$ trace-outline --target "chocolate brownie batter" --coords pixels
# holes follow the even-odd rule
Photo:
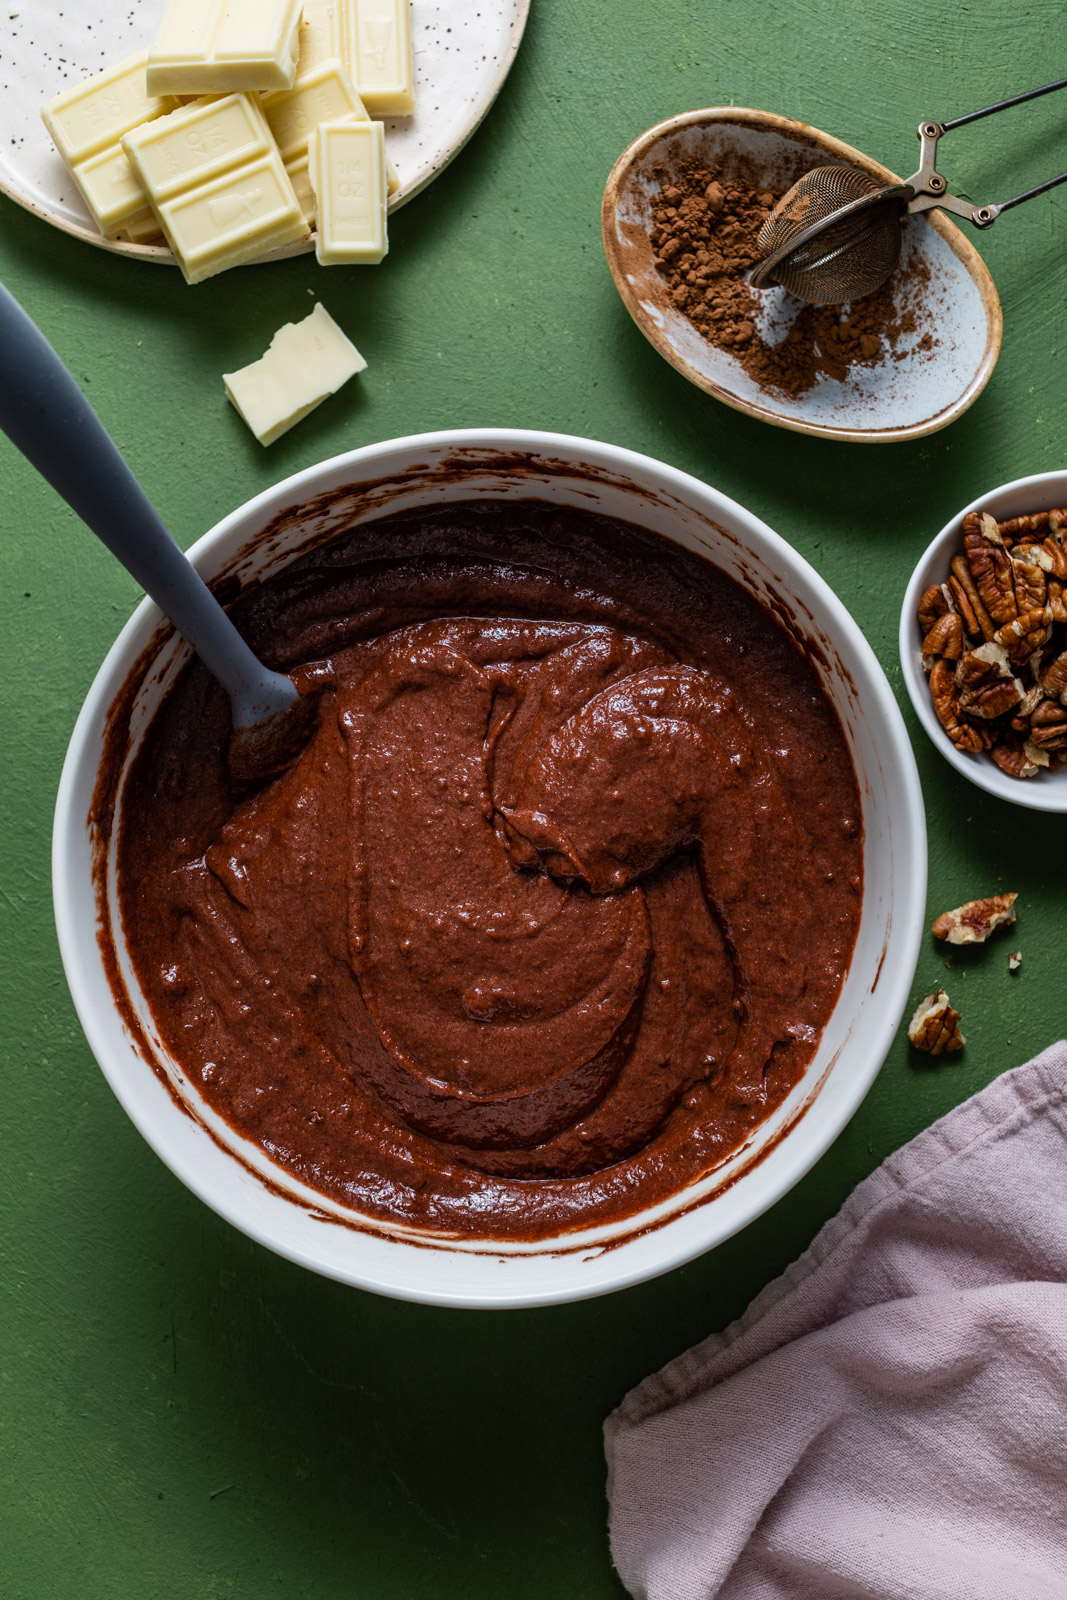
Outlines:
[[[193,662],[158,712],[129,778],[119,847],[121,907],[133,960],[162,1038],[221,1115],[304,1181],[367,1216],[465,1235],[535,1238],[636,1213],[719,1163],[782,1099],[810,1059],[849,962],[861,903],[861,825],[856,783],[838,724],[810,669],[770,617],[715,568],[652,534],[595,514],[514,501],[467,503],[395,514],[337,538],[260,587],[233,613],[255,649],[321,698],[316,732],[293,767],[257,792],[234,792],[226,767],[229,703],[205,670]]]

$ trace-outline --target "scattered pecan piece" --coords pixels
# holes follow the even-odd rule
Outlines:
[[[1009,970],[1013,972],[1017,971],[1021,967],[1022,957],[1021,951],[1017,950],[1010,953],[1008,959]]]
[[[1008,653],[1004,646],[994,641],[967,652],[960,660],[956,673],[960,710],[987,720],[999,717],[1022,701],[1024,691],[1022,685],[1014,675]]]
[[[921,649],[924,658],[942,656],[949,660],[956,661],[962,657],[964,646],[964,637],[963,624],[959,615],[953,612],[947,612],[940,616],[923,639]]]
[[[958,945],[984,942],[997,927],[1012,924],[1017,920],[1014,906],[1018,896],[1015,892],[982,898],[962,905],[954,910],[942,914],[932,923],[933,936],[948,943]]]
[[[959,1029],[960,1014],[952,1008],[944,989],[939,989],[921,1001],[909,1024],[908,1039],[916,1049],[932,1055],[957,1051],[963,1048],[965,1040]]]

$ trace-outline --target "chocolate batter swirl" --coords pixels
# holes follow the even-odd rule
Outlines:
[[[120,850],[123,911],[135,963],[164,1040],[229,1120],[307,1181],[369,1214],[457,1232],[533,1237],[639,1210],[709,1169],[779,1102],[809,1060],[846,968],[858,917],[860,841],[855,783],[838,726],[809,672],[772,621],[714,569],[647,534],[588,514],[492,502],[387,518],[296,563],[241,609],[251,641],[322,694],[317,733],[293,768],[256,794],[231,795],[222,758],[226,705],[204,672],[191,666],[157,718],[134,770]]]

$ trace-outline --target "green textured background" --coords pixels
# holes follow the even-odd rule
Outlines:
[[[927,938],[914,993],[947,979],[970,1041],[962,1057],[924,1069],[899,1038],[870,1097],[834,1147],[790,1196],[726,1246],[666,1278],[604,1300],[529,1313],[465,1314],[391,1303],[317,1279],[242,1238],[187,1193],[143,1144],[113,1100],[84,1043],[61,973],[49,902],[49,838],[55,787],[74,716],[105,651],[139,597],[133,584],[1,438],[3,871],[0,1365],[0,1585],[6,1597],[95,1596],[617,1596],[607,1551],[600,1420],[634,1381],[743,1310],[881,1158],[960,1099],[1064,1032],[1064,822],[984,798],[934,753],[905,706],[924,783],[931,835],[931,913],[983,892],[1018,889],[1022,972],[1009,978],[1004,938],[945,967]],[[1064,71],[1058,3],[798,0],[787,10],[732,0],[535,0],[526,38],[498,105],[459,161],[391,224],[391,253],[381,269],[317,269],[313,257],[227,274],[202,286],[86,248],[0,201],[0,274],[67,360],[178,538],[186,545],[235,505],[288,473],[348,447],[422,429],[490,423],[584,433],[647,452],[703,477],[762,516],[820,568],[857,617],[900,693],[895,636],[900,596],[915,558],[947,516],[987,486],[1065,463],[1064,303],[1067,296],[1067,188],[1012,214],[979,241],[1005,304],[1004,354],[985,394],[950,430],[909,446],[855,447],[774,431],[700,396],[654,354],[624,314],[601,255],[598,201],[618,152],[652,122],[704,103],[752,104],[810,121],[907,173],[919,117],[956,115]],[[219,374],[258,355],[277,325],[310,309],[309,290],[322,297],[369,358],[369,371],[266,453],[227,407]],[[1067,95],[953,135],[941,166],[976,200],[1000,199],[1067,166]]]

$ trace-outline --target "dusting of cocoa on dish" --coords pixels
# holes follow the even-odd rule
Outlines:
[[[899,361],[912,350],[931,351],[937,342],[930,330],[913,339],[919,328],[919,292],[929,280],[929,268],[920,257],[909,266],[910,283],[901,303],[899,275],[895,275],[875,293],[848,307],[804,305],[781,343],[767,343],[757,326],[763,292],[751,288],[746,274],[763,256],[756,243],[761,227],[781,193],[760,189],[693,160],[661,175],[661,189],[651,204],[654,223],[650,236],[659,269],[669,286],[671,300],[710,342],[734,356],[757,384],[795,397],[809,390],[820,376],[842,381],[853,366],[872,367],[887,357]],[[907,336],[908,349],[899,347]]]

